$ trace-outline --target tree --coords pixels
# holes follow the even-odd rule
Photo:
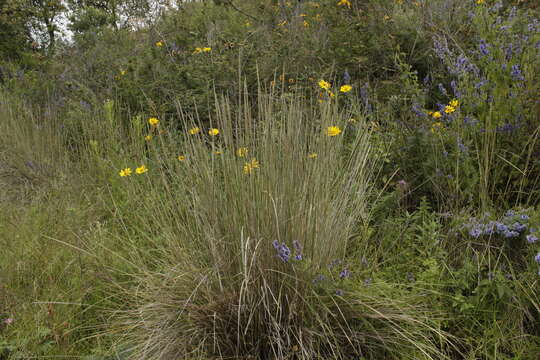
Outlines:
[[[19,60],[24,52],[30,49],[32,42],[32,38],[29,29],[26,24],[28,19],[23,7],[20,6],[20,2],[9,0],[0,0],[0,58],[3,59],[15,61]]]
[[[56,35],[59,29],[57,22],[61,16],[67,9],[61,0],[25,0],[24,3],[25,10],[28,15],[28,20],[32,34],[40,44],[48,50],[49,54],[53,54],[56,43]]]

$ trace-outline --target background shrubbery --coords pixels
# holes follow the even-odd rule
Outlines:
[[[264,359],[537,359],[540,348],[540,295],[539,119],[540,22],[534,1],[337,1],[190,1],[170,8],[158,1],[53,1],[49,3],[0,0],[0,248],[0,359],[71,356],[93,359],[259,358]],[[63,40],[58,20],[65,15],[73,39]]]

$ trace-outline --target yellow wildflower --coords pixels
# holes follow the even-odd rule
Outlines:
[[[211,128],[210,130],[209,128],[208,134],[211,136],[217,136],[219,133],[219,129],[215,128]]]
[[[308,158],[313,159],[317,158],[318,154],[317,156],[317,153],[310,153],[309,155],[308,153]]]
[[[210,52],[212,50],[211,47],[205,47],[201,49],[203,50],[201,51],[206,52]]]
[[[331,86],[330,83],[329,83],[324,80],[320,80],[318,83],[319,87],[321,87],[323,89],[328,90],[330,87]]]
[[[304,20],[303,22],[303,26],[305,27],[309,27],[310,25],[308,21]]]
[[[454,99],[450,101],[449,105],[455,108],[457,108],[459,105],[459,101],[456,99]]]
[[[217,155],[221,155],[222,153],[222,151],[214,151],[214,154]]]
[[[485,0],[477,0],[476,3],[476,4],[481,5],[485,3]]]
[[[336,4],[339,6],[348,6],[346,7],[351,8],[351,4],[349,0],[341,0]]]
[[[157,118],[153,117],[152,117],[148,119],[148,122],[150,125],[155,127],[156,126],[159,124],[159,120]]]
[[[433,112],[432,117],[436,119],[440,118],[442,117],[442,113],[441,115],[440,111],[435,111],[437,112]]]
[[[132,172],[131,168],[124,168],[126,169],[122,169],[119,173],[119,174],[121,177],[125,177],[130,176]]]
[[[236,153],[238,157],[245,157],[248,153],[248,148],[246,147],[241,147],[237,149]]]
[[[194,135],[200,133],[200,129],[199,127],[195,127],[188,130],[189,134]]]
[[[194,54],[198,54],[202,52],[203,50],[202,48],[198,47],[196,47],[193,53]]]
[[[152,135],[147,135],[144,137],[145,141],[150,141],[152,139]]]
[[[326,132],[327,136],[333,137],[334,136],[339,135],[342,131],[339,127],[335,126],[332,126],[328,127]]]
[[[444,112],[448,114],[455,112],[456,108],[450,105],[446,105],[448,106],[445,106]]]
[[[183,161],[187,158],[183,155],[180,155],[176,158],[180,161]]]
[[[121,70],[120,73],[121,76],[124,76],[126,74],[126,70]]]
[[[431,131],[433,133],[435,133],[442,129],[443,124],[440,122],[436,122],[432,124]]]
[[[348,85],[344,85],[340,87],[340,92],[346,93],[350,91],[351,89],[352,91],[352,86]]]
[[[156,47],[162,47],[163,46],[163,42],[161,41],[157,41],[155,44]]]
[[[244,165],[243,170],[245,174],[251,174],[254,169],[259,168],[259,162],[255,159],[257,158],[251,158],[253,159],[249,162],[246,162]]]
[[[141,165],[141,166],[136,168],[136,170],[135,170],[137,174],[143,174],[147,172],[148,170],[145,165]]]
[[[330,98],[334,98],[335,96],[335,95],[332,91],[328,90],[328,94]]]

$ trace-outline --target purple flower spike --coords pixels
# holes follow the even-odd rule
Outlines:
[[[345,268],[343,271],[341,271],[339,275],[341,279],[347,278],[350,277],[351,273],[348,269]]]

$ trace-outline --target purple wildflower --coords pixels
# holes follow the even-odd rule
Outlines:
[[[336,295],[341,296],[345,295],[344,294],[344,291],[340,289],[337,289],[336,291]]]
[[[525,231],[527,229],[527,225],[526,224],[522,224],[518,222],[515,222],[512,226],[512,228],[514,231],[521,232]]]
[[[479,238],[482,233],[482,229],[479,228],[479,227],[475,227],[469,231],[469,235],[475,238]]]
[[[540,253],[538,253],[535,257],[535,261],[540,264]]]
[[[420,105],[416,103],[414,103],[411,108],[412,111],[419,117],[424,117],[428,115],[423,111],[420,109]]]
[[[293,240],[293,246],[295,250],[295,260],[299,261],[302,260],[302,247],[299,241],[297,240]]]
[[[286,263],[289,261],[291,253],[290,249],[289,249],[285,243],[282,243],[281,245],[276,248],[278,254],[277,255],[282,261]],[[275,244],[274,242],[274,246],[275,248]]]
[[[479,46],[479,50],[482,55],[482,56],[486,56],[490,54],[489,48],[489,44],[483,39],[480,39]]]
[[[508,226],[502,223],[498,222],[496,224],[496,228],[498,233],[504,233],[508,231]]]
[[[516,65],[512,65],[511,71],[511,75],[514,80],[521,81],[525,80],[525,79],[522,74],[520,69],[519,64],[514,64]]]
[[[527,242],[531,244],[536,243],[534,242],[538,241],[538,238],[534,235],[530,234],[529,233],[526,237]]]
[[[350,277],[351,273],[346,267],[345,269],[344,269],[340,272],[339,277],[342,279]]]
[[[455,96],[459,99],[463,96],[462,95],[455,80],[452,80],[450,84],[450,85]]]

